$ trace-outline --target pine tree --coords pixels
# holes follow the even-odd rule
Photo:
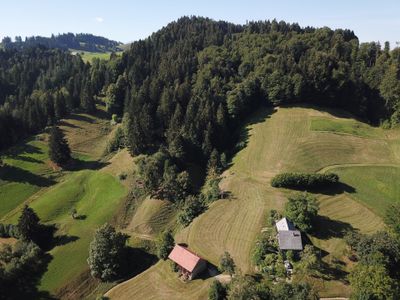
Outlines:
[[[70,149],[63,133],[57,126],[53,126],[50,133],[49,144],[49,153],[50,159],[54,162],[58,164],[64,164],[69,161],[71,157],[70,153]]]
[[[17,226],[19,234],[21,238],[22,239],[28,241],[35,241],[39,238],[41,225],[39,224],[40,220],[36,213],[35,213],[33,209],[26,205],[25,205],[22,212],[21,216],[19,218]]]
[[[81,105],[82,109],[89,113],[94,112],[95,110],[95,103],[94,99],[93,92],[91,85],[89,82],[86,82],[86,83],[83,88],[81,94]]]

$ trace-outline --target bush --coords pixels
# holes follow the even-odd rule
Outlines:
[[[221,256],[220,261],[220,270],[221,272],[225,272],[232,276],[235,272],[236,266],[233,259],[229,253],[225,251],[223,255]]]
[[[330,186],[331,185],[337,184],[339,180],[339,175],[332,173],[319,174],[319,173],[314,174],[306,173],[283,173],[277,175],[272,179],[271,184],[274,187],[278,187],[300,189],[304,190],[307,189],[312,189]]]
[[[189,225],[192,221],[195,218],[205,211],[207,207],[204,203],[203,199],[200,197],[192,196],[188,196],[185,201],[185,205],[178,217],[179,222],[185,227]]]
[[[124,132],[122,128],[120,127],[118,127],[115,132],[114,134],[108,142],[106,148],[105,154],[108,154],[116,151],[125,147],[126,143],[126,140]]]
[[[0,222],[0,237],[3,238],[7,238],[11,237],[18,238],[18,229],[16,225],[10,224],[1,224]]]
[[[221,284],[218,280],[214,280],[209,289],[208,298],[210,300],[221,300],[226,299],[227,291],[226,292],[226,287]]]
[[[118,174],[118,177],[120,181],[122,181],[126,179],[127,178],[127,174],[125,172],[121,172],[123,173]]]
[[[157,241],[157,254],[158,258],[165,260],[169,257],[168,256],[174,247],[175,243],[174,238],[171,231],[167,230],[160,235]]]

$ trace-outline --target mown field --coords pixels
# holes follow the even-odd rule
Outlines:
[[[333,168],[330,170],[340,175],[341,181],[351,186],[356,187],[356,191],[351,196],[363,203],[377,214],[381,216],[384,216],[386,210],[389,206],[397,201],[400,201],[400,166],[375,166],[368,165],[362,166],[339,167]]]
[[[69,50],[73,53],[79,53],[79,54],[84,62],[89,62],[90,64],[93,60],[94,59],[109,60],[110,56],[111,56],[111,52],[93,52],[71,49]],[[118,55],[122,55],[122,51],[119,51],[115,53]]]
[[[38,138],[22,143],[5,154],[6,167],[12,171],[0,174],[1,181],[0,186],[1,199],[0,204],[0,214],[1,222],[8,223],[16,223],[22,207],[27,202],[37,212],[42,221],[57,226],[58,243],[50,252],[53,258],[48,265],[48,269],[42,278],[40,289],[55,294],[66,285],[88,271],[87,261],[89,244],[93,237],[94,231],[103,224],[111,220],[127,192],[127,188],[117,177],[118,172],[127,172],[131,167],[132,159],[125,150],[117,154],[118,160],[112,157],[108,160],[101,159],[111,130],[108,119],[102,119],[100,109],[98,117],[85,114],[75,114],[60,122],[61,127],[65,133],[73,152],[74,162],[69,170],[61,170],[53,166],[48,158],[47,135],[43,134]],[[78,215],[78,219],[73,219],[70,213],[72,208],[76,208]],[[120,166],[121,160],[124,166]]]
[[[232,194],[230,199],[217,201],[188,227],[178,232],[176,236],[177,241],[187,243],[189,247],[212,263],[218,265],[219,258],[224,251],[229,251],[242,272],[254,272],[251,262],[251,253],[254,243],[264,224],[265,214],[271,209],[282,209],[290,190],[270,188],[270,180],[275,174],[287,171],[315,172],[334,167],[365,165],[400,165],[397,134],[356,121],[340,112],[330,112],[304,107],[282,107],[273,111],[266,109],[259,111],[249,122],[243,131],[243,139],[239,145],[243,148],[233,158],[231,167],[224,173],[221,187]],[[379,169],[384,173],[373,176],[356,177],[362,173],[353,174],[344,168],[337,171],[345,183],[339,189],[316,195],[321,206],[318,234],[310,237],[313,243],[325,253],[324,258],[336,276],[312,283],[323,296],[348,296],[351,291],[344,277],[351,265],[345,257],[345,244],[342,237],[346,230],[359,230],[368,234],[384,227],[378,207],[384,207],[393,200],[390,195],[398,195],[398,190],[392,185],[398,174],[391,169]],[[163,293],[172,295],[189,294],[195,299],[204,299],[207,292],[195,294],[199,290],[205,291],[210,281],[200,281],[201,285],[189,283],[183,288],[177,283],[167,285],[163,277],[172,275],[171,271],[165,269],[161,264],[157,264],[141,275],[115,288],[106,295],[114,299],[128,299],[134,297],[146,299],[163,299],[164,295],[154,288],[154,282],[163,287]],[[373,200],[373,192],[370,199],[364,196],[371,192],[365,188],[375,189],[383,200],[378,203]],[[374,183],[376,178],[384,175],[381,185]],[[385,194],[380,194],[379,189],[390,190]],[[368,202],[374,203],[374,207],[367,206]],[[341,261],[338,267],[337,261]]]

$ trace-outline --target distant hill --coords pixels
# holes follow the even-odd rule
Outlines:
[[[92,52],[104,52],[119,51],[122,44],[123,43],[115,41],[102,37],[84,33],[75,34],[71,33],[65,33],[63,34],[53,35],[50,37],[35,36],[29,37],[25,37],[25,41],[20,36],[16,36],[14,42],[10,37],[6,37],[1,41],[0,46],[7,49],[18,49],[40,45],[50,48],[57,48],[66,50],[71,49]]]

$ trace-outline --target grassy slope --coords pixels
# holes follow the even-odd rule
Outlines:
[[[262,110],[254,116],[244,133],[247,144],[245,148],[237,153],[233,159],[231,168],[225,172],[221,185],[223,189],[232,193],[231,200],[221,200],[212,204],[210,208],[176,236],[177,241],[187,243],[189,247],[214,264],[218,264],[219,257],[226,250],[230,252],[239,268],[245,272],[252,272],[253,268],[250,261],[251,253],[255,240],[263,225],[265,213],[271,209],[282,209],[290,191],[270,188],[270,180],[275,174],[285,171],[318,171],[326,167],[345,164],[399,164],[399,158],[396,148],[397,143],[392,139],[387,139],[386,134],[383,130],[375,129],[363,124],[361,133],[357,131],[357,136],[350,134],[337,134],[337,127],[348,132],[349,120],[337,117],[329,113],[301,107],[299,108],[281,108],[274,112]],[[311,238],[314,244],[328,253],[323,259],[329,263],[335,258],[340,259],[346,264],[343,254],[345,247],[341,230],[351,228],[369,233],[384,227],[381,219],[369,209],[354,199],[346,192],[340,191],[331,195],[317,195],[321,207],[320,214],[325,217],[320,221],[321,233]],[[164,295],[157,289],[153,288],[154,279],[165,289],[164,293],[169,293],[175,296],[179,293],[193,293],[195,289],[205,290],[210,281],[200,281],[201,288],[196,284],[188,283],[183,292],[177,283],[165,286],[165,281],[159,282],[168,270],[157,264],[141,275],[115,288],[107,295],[114,299],[126,299],[133,297],[152,299],[162,299]],[[331,280],[315,283],[322,296],[345,296],[349,294],[349,288],[342,280]],[[340,126],[334,126],[334,130],[315,131],[316,126],[311,123],[317,119],[323,119],[335,124],[343,122]],[[199,299],[207,297],[205,292],[194,297]]]
[[[26,143],[22,143],[19,145],[14,147],[4,154],[4,162],[9,166],[0,170],[0,220],[7,214],[43,187],[49,184],[47,179],[45,178],[51,175],[52,171],[46,161],[47,159],[47,147],[46,143],[39,141],[31,140]]]
[[[110,290],[106,295],[108,297],[112,299],[144,299],[148,300],[159,299],[174,299],[179,300],[194,299],[207,299],[208,287],[210,280],[206,281],[201,279],[197,279],[187,283],[182,282],[171,270],[170,262],[164,261],[160,261],[154,266],[132,279],[125,282]]]
[[[117,209],[121,200],[126,193],[126,189],[115,177],[122,156],[126,167],[123,171],[131,166],[132,160],[125,150],[117,154],[118,160],[111,158],[109,162],[97,163],[104,150],[110,129],[108,120],[85,114],[75,114],[61,122],[61,127],[65,132],[74,156],[80,159],[81,163],[77,166],[80,171],[68,171],[56,172],[51,169],[48,160],[46,141],[30,141],[12,149],[5,160],[7,164],[27,172],[15,171],[21,178],[14,176],[7,181],[0,181],[0,195],[10,195],[11,201],[6,205],[0,201],[0,217],[3,212],[2,222],[16,222],[19,215],[21,206],[28,201],[43,221],[56,224],[59,229],[57,234],[66,236],[65,245],[60,245],[51,250],[52,259],[42,279],[41,288],[53,293],[87,270],[87,261],[88,247],[96,228],[109,221]],[[77,208],[78,214],[86,216],[81,220],[73,220],[69,213],[72,207]],[[45,186],[43,182],[51,175],[58,175],[57,180]],[[37,185],[26,183],[26,178],[30,178]]]
[[[189,243],[190,247],[215,264],[224,250],[230,251],[239,267],[244,271],[251,271],[250,254],[255,239],[263,224],[264,213],[271,208],[279,209],[283,207],[288,191],[272,189],[268,183],[274,174],[284,171],[317,171],[330,166],[351,164],[345,170],[352,173],[358,164],[396,165],[400,163],[398,136],[353,120],[336,117],[331,114],[304,108],[283,108],[271,115],[266,111],[259,112],[247,128],[248,145],[234,157],[232,167],[226,172],[221,186],[232,193],[232,199],[215,202],[208,211],[197,219],[177,236],[178,241]],[[336,259],[341,259],[345,264],[349,263],[344,258],[345,244],[342,239],[342,229],[355,229],[369,234],[383,227],[382,220],[374,213],[379,211],[380,204],[373,201],[375,212],[357,201],[353,197],[365,198],[367,191],[360,195],[363,190],[361,183],[367,188],[378,176],[383,179],[382,188],[391,190],[389,195],[399,195],[393,183],[397,175],[386,177],[392,171],[379,167],[381,174],[352,181],[347,178],[358,178],[352,174],[346,176],[345,171],[339,172],[345,183],[356,188],[354,195],[346,192],[332,195],[317,195],[321,206],[320,214],[325,217],[320,223],[321,234],[311,237],[314,244],[328,253],[324,260],[329,263]],[[142,275],[114,289],[108,296],[124,299],[133,296],[161,299],[164,294],[149,288],[150,278],[155,278],[164,270],[157,264]],[[314,282],[322,295],[329,296],[346,295],[350,293],[349,287],[341,280],[328,280],[324,282]],[[188,284],[185,290],[181,291],[177,285],[169,285],[166,293],[191,293],[199,286]],[[205,292],[194,297],[205,298]],[[210,281],[204,281],[201,286],[207,286]],[[323,120],[318,125],[314,120]]]
[[[351,186],[356,187],[356,192],[352,196],[364,203],[375,212],[383,217],[388,206],[396,201],[400,201],[400,166],[353,166],[351,167],[338,167],[330,169],[339,175],[342,181]]]
[[[140,205],[137,209],[130,223],[125,230],[130,234],[145,238],[153,239],[163,230],[170,224],[173,219],[174,215],[174,211],[173,206],[169,201],[158,200],[154,199],[146,198]]]
[[[92,240],[95,229],[107,222],[112,216],[115,208],[125,193],[125,189],[121,185],[115,178],[110,175],[94,171],[85,170],[76,173],[72,175],[65,181],[49,190],[32,204],[33,209],[38,212],[41,219],[48,222],[54,222],[60,227],[59,234],[66,234],[68,237],[76,240],[54,248],[51,252],[54,258],[50,263],[48,270],[42,279],[41,288],[45,290],[54,291],[68,282],[87,269],[87,259],[89,243]],[[69,212],[72,207],[76,207],[79,215],[85,215],[85,220],[73,220],[70,215]]]
[[[75,54],[75,53],[79,53],[80,54],[82,59],[85,63],[87,62],[91,63],[93,59],[97,58],[98,59],[105,60],[109,60],[111,53],[112,52],[92,52],[70,49],[71,52]],[[118,55],[121,55],[123,51],[119,51],[115,53]]]

